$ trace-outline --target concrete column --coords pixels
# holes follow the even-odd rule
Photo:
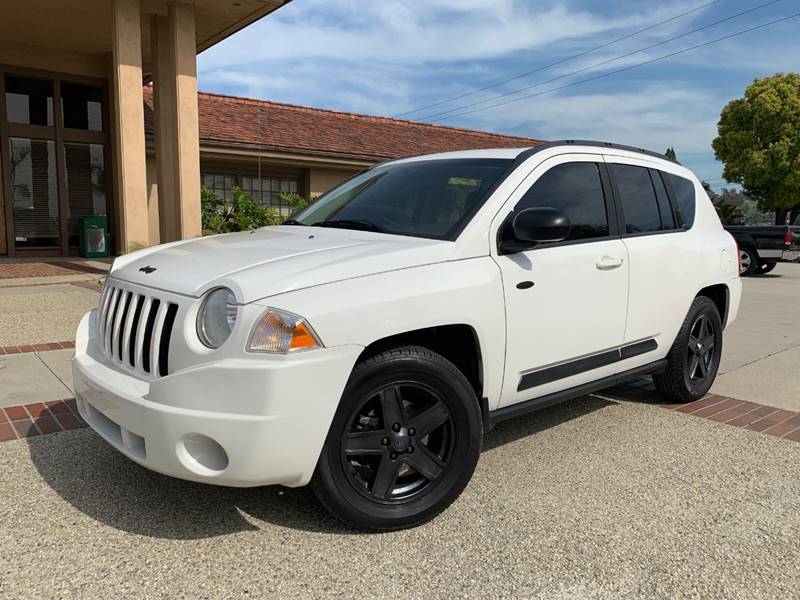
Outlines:
[[[156,127],[156,147],[158,183],[160,236],[162,242],[201,236],[198,100],[197,96],[195,18],[193,6],[175,2],[169,6],[168,14],[154,16],[153,52],[154,76],[154,104]]]
[[[141,22],[139,0],[114,0],[113,39],[113,80],[116,168],[118,203],[120,249],[123,253],[149,245],[147,202],[144,115],[142,85]]]

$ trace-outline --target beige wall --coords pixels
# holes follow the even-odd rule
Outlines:
[[[147,176],[147,193],[148,215],[148,226],[151,245],[161,244],[160,233],[159,199],[158,172],[157,162],[154,154],[148,154],[146,162]]]
[[[80,76],[106,79],[108,74],[105,55],[95,55],[55,50],[0,40],[0,64],[27,69],[32,69]]]
[[[310,170],[308,178],[308,188],[307,192],[313,197],[317,196],[327,191],[360,171],[359,169],[338,169],[313,167]]]

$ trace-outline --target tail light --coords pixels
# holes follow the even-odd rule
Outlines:
[[[784,236],[784,244],[788,246],[791,246],[793,239],[792,233],[790,229],[788,227],[787,229]]]

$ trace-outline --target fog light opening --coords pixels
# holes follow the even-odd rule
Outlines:
[[[209,471],[213,473],[218,473],[223,471],[228,467],[229,461],[228,455],[222,446],[211,438],[201,434],[188,434],[182,438],[181,445],[184,452],[180,453],[183,461],[190,470],[201,473],[205,471]]]

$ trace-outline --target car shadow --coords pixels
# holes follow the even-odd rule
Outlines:
[[[324,533],[355,533],[333,519],[321,506],[308,488],[291,489],[280,486],[270,486],[255,488],[233,488],[208,485],[175,479],[150,471],[127,459],[89,428],[27,438],[31,459],[42,478],[60,497],[86,515],[116,529],[150,537],[182,540],[207,538],[260,529],[258,520],[289,528]]]
[[[360,534],[335,520],[319,503],[309,488],[294,489],[277,486],[254,488],[227,488],[179,480],[152,472],[127,459],[89,428],[27,438],[29,453],[35,467],[48,486],[73,507],[92,518],[116,529],[149,537],[181,540],[202,539],[261,529],[258,520],[282,527],[319,533]],[[614,404],[611,400],[590,395],[572,401],[500,423],[485,435],[484,452]]]

